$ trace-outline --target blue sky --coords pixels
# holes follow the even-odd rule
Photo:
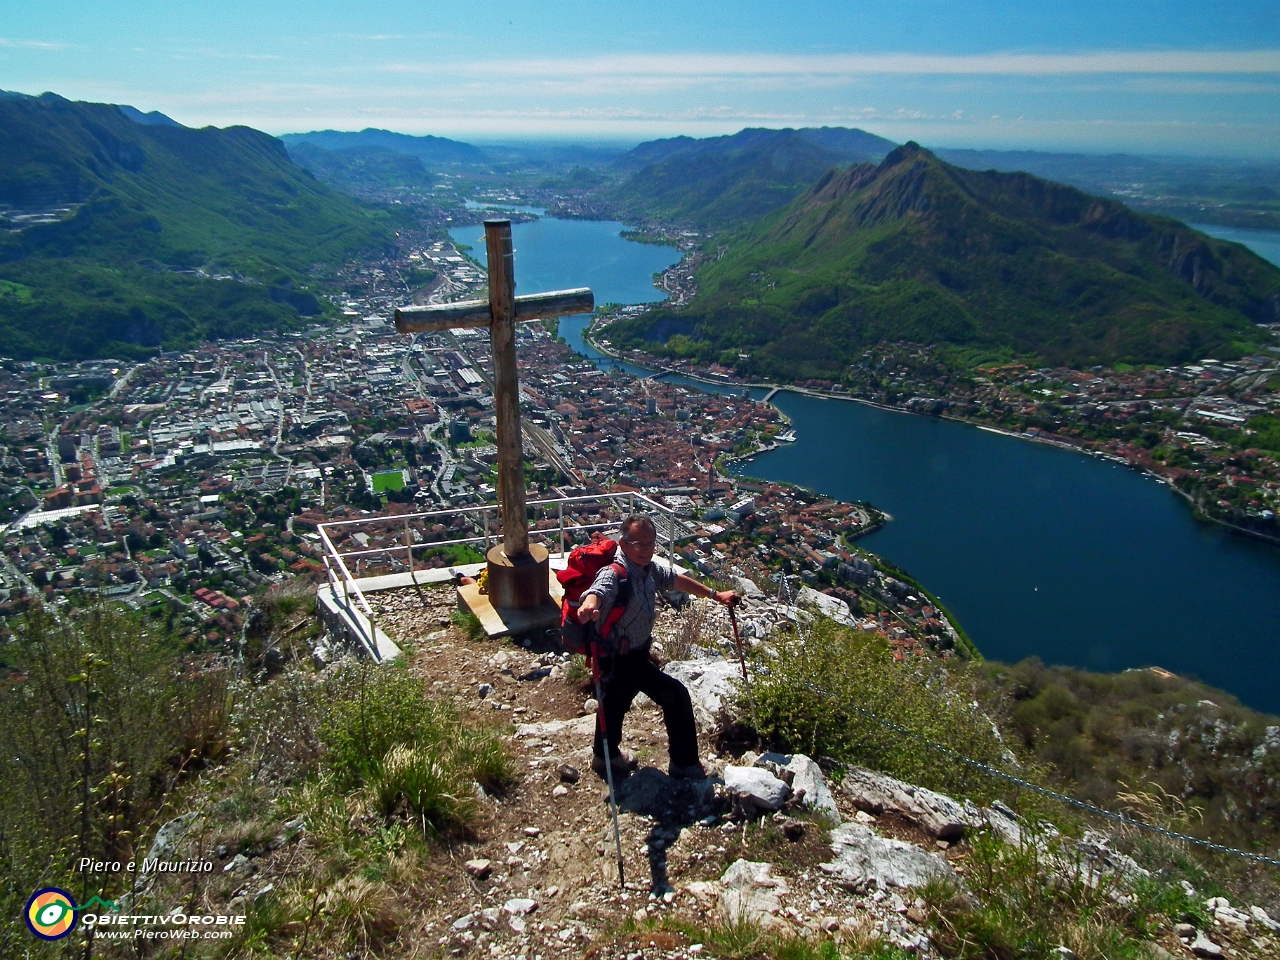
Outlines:
[[[828,2],[487,2],[240,2],[26,0],[10,4],[0,24],[0,89],[122,103],[162,111],[189,125],[245,123],[273,133],[373,126],[487,142],[536,138],[631,141],[681,134],[704,136],[755,126],[855,125],[898,141],[915,139],[927,145],[1280,158],[1280,0],[1078,0],[1074,2],[897,0]]]

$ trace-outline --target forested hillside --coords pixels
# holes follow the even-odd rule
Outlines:
[[[631,175],[602,196],[628,216],[687,222],[707,229],[721,229],[753,221],[789,203],[834,166],[882,158],[894,146],[891,142],[859,130],[840,128],[766,130],[749,128],[731,136],[702,139],[682,137],[643,143],[614,162],[614,169]]]
[[[913,143],[894,150],[882,163],[833,171],[783,210],[714,243],[730,248],[698,272],[699,294],[685,309],[662,309],[611,328],[612,341],[737,365],[742,372],[794,376],[835,376],[869,345],[884,340],[998,346],[1055,363],[1174,363],[1205,356],[1230,357],[1253,351],[1264,337],[1255,324],[1280,320],[1280,270],[1240,245],[1216,240],[1171,219],[1135,212],[1122,204],[1026,174],[970,171],[951,166]]]
[[[64,358],[145,355],[161,345],[184,345],[209,336],[240,336],[271,327],[283,327],[322,310],[307,281],[318,267],[342,261],[356,251],[384,244],[391,233],[381,215],[364,210],[293,164],[278,139],[245,127],[190,129],[173,123],[141,122],[114,105],[74,102],[50,95],[0,97],[0,349],[5,356]]]

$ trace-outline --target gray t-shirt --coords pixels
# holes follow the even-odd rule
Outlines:
[[[619,547],[614,559],[624,566],[630,588],[630,596],[625,611],[609,633],[607,646],[614,649],[639,650],[649,645],[653,626],[657,616],[657,591],[670,591],[674,586],[677,573],[669,564],[656,558],[645,568],[633,564]],[[601,598],[600,624],[607,619],[613,607],[620,584],[618,575],[611,564],[601,568],[592,584],[582,595],[595,594]]]

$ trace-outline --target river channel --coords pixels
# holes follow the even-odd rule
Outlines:
[[[741,474],[796,483],[842,499],[871,501],[895,519],[859,544],[902,566],[941,598],[988,658],[1013,662],[1025,657],[1107,671],[1155,665],[1222,687],[1256,709],[1280,713],[1280,548],[1250,541],[1194,520],[1186,504],[1168,487],[1120,465],[958,423],[875,409],[864,404],[783,392],[773,401],[794,423],[798,441],[737,465]],[[513,226],[519,293],[591,284],[599,302],[637,303],[661,300],[651,276],[677,260],[676,250],[624,241],[618,223],[545,219]],[[649,370],[613,363],[583,342],[585,317],[562,318],[560,332],[575,349],[602,364],[646,376]],[[479,227],[461,227],[451,233],[484,261]],[[1277,235],[1262,233],[1257,252],[1275,257]],[[718,389],[678,378],[701,389]]]

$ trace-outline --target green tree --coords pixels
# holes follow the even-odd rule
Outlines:
[[[221,755],[226,746],[227,687],[225,674],[216,671],[184,676],[179,669],[175,643],[156,624],[93,607],[58,620],[37,606],[15,622],[8,656],[15,673],[0,691],[0,859],[5,876],[0,888],[0,956],[19,956],[29,936],[20,917],[29,892],[43,885],[69,886],[84,899],[96,893],[111,899],[124,891],[129,875],[76,873],[78,858],[126,861],[144,853],[151,834],[165,816],[164,796],[188,768]]]

